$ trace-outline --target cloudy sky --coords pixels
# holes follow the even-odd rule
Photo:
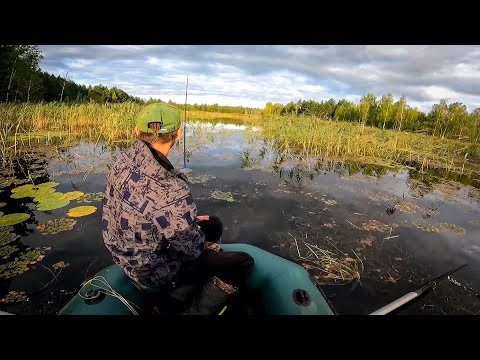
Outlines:
[[[44,54],[41,69],[60,76],[69,70],[69,77],[80,84],[91,85],[101,84],[110,87],[116,86],[135,96],[143,98],[159,98],[165,101],[171,100],[181,103],[185,101],[186,76],[189,75],[188,102],[227,105],[237,105],[263,108],[267,101],[284,103],[301,99],[323,100],[344,98],[356,102],[369,91],[378,96],[391,92],[396,100],[404,93],[409,104],[427,112],[433,103],[437,103],[443,98],[464,103],[471,110],[480,106],[480,46],[407,46],[393,45],[387,46],[339,45],[313,46],[201,45],[194,46],[178,45],[159,46],[129,45],[62,46],[58,45],[39,46]]]

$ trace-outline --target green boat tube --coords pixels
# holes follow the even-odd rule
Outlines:
[[[254,268],[248,279],[247,284],[248,291],[257,295],[261,303],[262,313],[268,315],[334,315],[333,311],[307,271],[299,265],[293,262],[249,244],[221,244],[223,251],[241,251],[249,253],[254,259],[255,263]],[[95,277],[75,295],[63,309],[59,311],[58,315],[124,315],[141,314],[146,305],[145,296],[158,290],[142,287],[130,280],[120,267],[112,265],[97,273]]]

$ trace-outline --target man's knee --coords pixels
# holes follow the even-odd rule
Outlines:
[[[246,271],[251,271],[253,268],[254,264],[254,260],[252,256],[247,253],[243,252],[242,252],[238,254],[239,258],[239,262],[241,267]]]

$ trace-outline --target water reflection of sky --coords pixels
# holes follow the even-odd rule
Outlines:
[[[411,290],[412,286],[407,275],[419,266],[435,276],[467,261],[470,265],[454,278],[480,291],[480,238],[480,225],[473,222],[480,219],[479,203],[461,193],[453,200],[445,200],[441,192],[431,190],[422,197],[414,198],[409,171],[389,171],[379,177],[364,175],[361,170],[348,174],[349,165],[336,165],[326,161],[300,161],[294,156],[281,154],[258,137],[254,140],[247,132],[245,126],[213,124],[189,124],[187,131],[188,168],[193,170],[188,176],[209,175],[215,177],[204,183],[192,184],[192,190],[199,212],[221,215],[226,228],[224,241],[251,243],[274,252],[278,252],[278,241],[291,245],[292,239],[287,235],[302,236],[306,235],[320,246],[328,246],[324,239],[329,236],[342,251],[349,252],[356,249],[365,259],[364,285],[352,295],[340,295],[335,301],[347,313],[362,313],[375,306]],[[31,233],[21,238],[22,243],[31,246],[48,246],[52,248],[41,264],[48,267],[62,259],[71,264],[59,280],[58,288],[75,289],[88,276],[112,261],[103,244],[100,231],[101,203],[95,203],[99,210],[93,215],[79,219],[73,231],[43,237],[35,228],[50,219],[65,217],[66,209],[78,205],[73,203],[69,207],[46,213],[35,210],[34,223],[28,225]],[[82,143],[51,159],[48,170],[51,178],[60,183],[57,190],[63,192],[76,190],[86,192],[104,191],[107,167],[119,152],[100,144]],[[358,250],[358,241],[367,234],[350,225],[360,226],[371,218],[385,224],[399,225],[390,235],[399,236],[392,240],[381,240],[390,234],[375,233],[377,240],[372,246]],[[48,272],[39,265],[30,271],[9,281],[8,288],[14,289],[35,290],[50,280]],[[431,224],[448,223],[457,225],[467,230],[465,235],[445,232],[425,232],[412,225],[413,221]],[[412,203],[419,207],[415,213],[407,213],[396,210],[389,216],[386,210],[397,202]],[[183,168],[183,143],[172,149],[169,158],[178,169]],[[396,283],[386,283],[375,275],[374,268],[383,266],[396,279]],[[210,198],[213,191],[230,192],[236,201],[232,203]],[[438,206],[439,215],[431,219],[423,219],[420,209]],[[296,251],[280,255],[294,258]],[[378,293],[379,283],[385,288],[384,293]],[[375,200],[375,195],[384,196],[386,200]],[[331,230],[324,224],[336,224]]]

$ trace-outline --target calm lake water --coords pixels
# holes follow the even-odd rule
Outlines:
[[[479,189],[461,183],[478,185],[478,179],[460,178],[453,182],[434,172],[421,175],[411,170],[390,171],[383,168],[335,162],[325,159],[302,160],[291,154],[281,153],[262,138],[260,130],[234,125],[191,124],[187,129],[188,173],[199,215],[216,215],[222,218],[225,227],[223,243],[249,243],[302,264],[315,275],[338,314],[366,314],[420,286],[426,281],[465,263],[469,265],[443,282],[425,297],[398,312],[398,314],[476,314],[480,312],[480,224]],[[66,207],[50,211],[38,211],[32,198],[10,199],[11,191],[15,184],[1,188],[0,201],[8,204],[1,209],[4,213],[25,212],[31,214],[30,219],[13,227],[19,239],[8,245],[17,247],[17,251],[0,260],[0,265],[10,262],[27,247],[42,248],[45,257],[24,273],[8,279],[0,279],[0,300],[10,291],[24,292],[30,300],[16,303],[0,303],[0,309],[17,314],[55,314],[78,290],[82,283],[104,267],[113,263],[101,237],[101,193],[88,204],[73,200]],[[80,191],[86,193],[100,193],[105,191],[106,172],[116,156],[127,144],[114,146],[82,142],[25,166],[36,175],[35,183],[55,181],[59,192]],[[97,212],[77,219],[73,229],[53,234],[43,234],[36,228],[52,219],[65,218],[68,209],[82,205],[97,206]],[[333,260],[340,261],[358,270],[360,278],[351,280],[333,279],[328,268],[310,252],[313,245]],[[176,168],[183,169],[183,144],[174,147],[169,157]],[[61,261],[69,266],[62,268],[58,265]],[[18,178],[25,177],[19,170]]]

